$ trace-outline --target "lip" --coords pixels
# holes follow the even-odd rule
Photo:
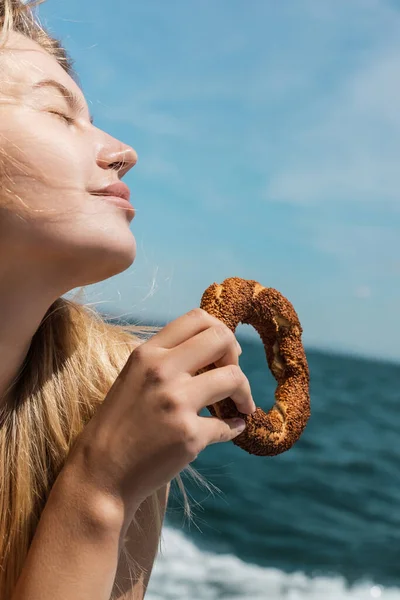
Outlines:
[[[125,199],[129,204],[130,200],[130,189],[125,183],[121,182],[116,182],[103,188],[92,192],[97,195],[103,196],[107,196],[107,195],[115,197],[119,197]]]
[[[97,196],[108,202],[112,203],[121,208],[125,209],[130,212],[129,216],[130,221],[134,218],[135,214],[135,210],[131,203],[125,199],[121,197],[108,194],[106,194],[102,196],[101,195]]]
[[[129,210],[130,214],[129,216],[131,221],[135,215],[135,210],[130,201],[130,191],[127,185],[121,182],[116,182],[101,189],[92,191],[91,194],[110,202],[122,208]]]

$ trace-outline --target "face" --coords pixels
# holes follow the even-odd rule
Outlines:
[[[122,208],[99,194],[98,190],[118,181],[136,164],[137,156],[132,148],[115,139],[91,123],[88,105],[80,88],[55,60],[36,43],[13,31],[4,49],[0,50],[0,268],[8,268],[51,278],[67,291],[73,288],[103,280],[128,268],[134,260],[136,251],[135,241],[129,226],[133,215],[133,210]],[[40,83],[49,79],[55,80],[77,96],[79,104],[72,108],[57,87]]]

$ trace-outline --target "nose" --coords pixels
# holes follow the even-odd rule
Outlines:
[[[138,158],[136,151],[130,146],[118,141],[110,136],[107,136],[106,140],[99,150],[97,156],[97,164],[102,168],[108,170],[108,169],[117,170],[119,178],[122,178],[130,169],[134,167],[137,162]]]

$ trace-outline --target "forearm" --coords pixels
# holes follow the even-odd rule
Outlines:
[[[64,468],[54,485],[40,519],[26,560],[11,600],[53,600],[57,598],[65,600],[109,600],[115,578],[120,550],[121,532],[124,526],[123,519],[118,508],[111,500],[97,493],[86,484],[83,478],[74,472],[74,468]]]
[[[114,600],[140,600],[144,598],[153,566],[159,547],[161,529],[169,496],[170,484],[163,486],[157,493],[161,520],[158,524],[151,498],[147,498],[140,506],[135,515],[135,521],[131,522],[124,538],[126,539],[126,548],[133,562],[132,574],[122,554],[118,567],[115,582],[115,589],[112,598]]]

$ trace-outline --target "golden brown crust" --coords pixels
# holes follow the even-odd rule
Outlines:
[[[275,393],[275,405],[266,413],[259,407],[253,415],[242,415],[237,409],[233,401],[229,398],[207,407],[213,416],[221,418],[243,417],[247,424],[246,430],[234,439],[234,443],[251,454],[260,455],[276,455],[289,449],[298,439],[306,426],[310,413],[309,380],[309,370],[301,340],[302,328],[297,315],[291,303],[275,289],[263,287],[256,281],[234,277],[226,279],[222,284],[214,283],[205,290],[201,300],[200,307],[223,322],[234,332],[239,323],[251,324],[259,334],[264,345],[268,365],[278,384]],[[210,365],[206,370],[214,369],[216,365]]]

